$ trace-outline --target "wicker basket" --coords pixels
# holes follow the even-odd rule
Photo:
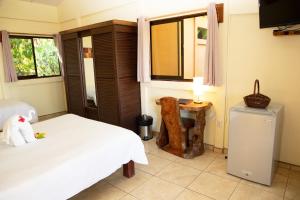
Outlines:
[[[255,81],[254,88],[254,93],[250,95],[244,97],[244,100],[246,104],[248,107],[257,108],[262,108],[262,109],[266,108],[269,104],[271,100],[270,98],[262,94],[260,94],[260,89],[259,80],[256,79]]]

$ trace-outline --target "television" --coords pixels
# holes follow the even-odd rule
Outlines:
[[[285,26],[291,25],[300,24],[300,0],[259,0],[259,10],[260,24],[260,28],[274,27]]]

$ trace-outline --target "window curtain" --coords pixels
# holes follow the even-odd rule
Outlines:
[[[204,85],[217,86],[221,85],[221,71],[219,59],[219,35],[217,13],[216,8],[216,4],[214,3],[210,3],[208,7],[207,15],[208,19],[208,31],[206,49],[205,59],[204,72],[203,77],[204,81]]]
[[[140,17],[139,19],[138,17],[138,46],[137,75],[137,80],[140,82],[150,82],[150,22],[145,19],[144,17]]]
[[[62,42],[61,35],[59,34],[55,34],[54,39],[55,45],[57,49],[57,52],[59,60],[61,71],[61,75],[64,76],[64,68],[63,57]]]
[[[2,44],[3,56],[3,60],[5,76],[5,81],[8,82],[15,82],[18,80],[13,59],[9,37],[9,35],[7,31],[3,30],[2,33]]]

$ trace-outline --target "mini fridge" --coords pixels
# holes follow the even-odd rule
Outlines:
[[[244,103],[238,105],[230,108],[229,127],[228,162],[227,169],[228,173],[251,181],[267,185],[271,185],[273,176],[278,159],[279,153],[281,132],[282,110],[282,106],[278,104],[271,104],[265,109],[257,109],[246,107]]]

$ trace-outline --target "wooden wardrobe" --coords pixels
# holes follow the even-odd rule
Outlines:
[[[106,22],[100,23],[62,32],[62,38],[64,57],[65,86],[67,97],[68,112],[76,114],[85,117],[120,126],[137,132],[136,117],[141,114],[140,103],[140,85],[137,81],[137,27],[136,23],[116,20]],[[92,108],[88,106],[85,96],[85,85],[83,65],[81,38],[84,35],[91,35],[92,39],[94,71],[97,101],[97,108]]]

